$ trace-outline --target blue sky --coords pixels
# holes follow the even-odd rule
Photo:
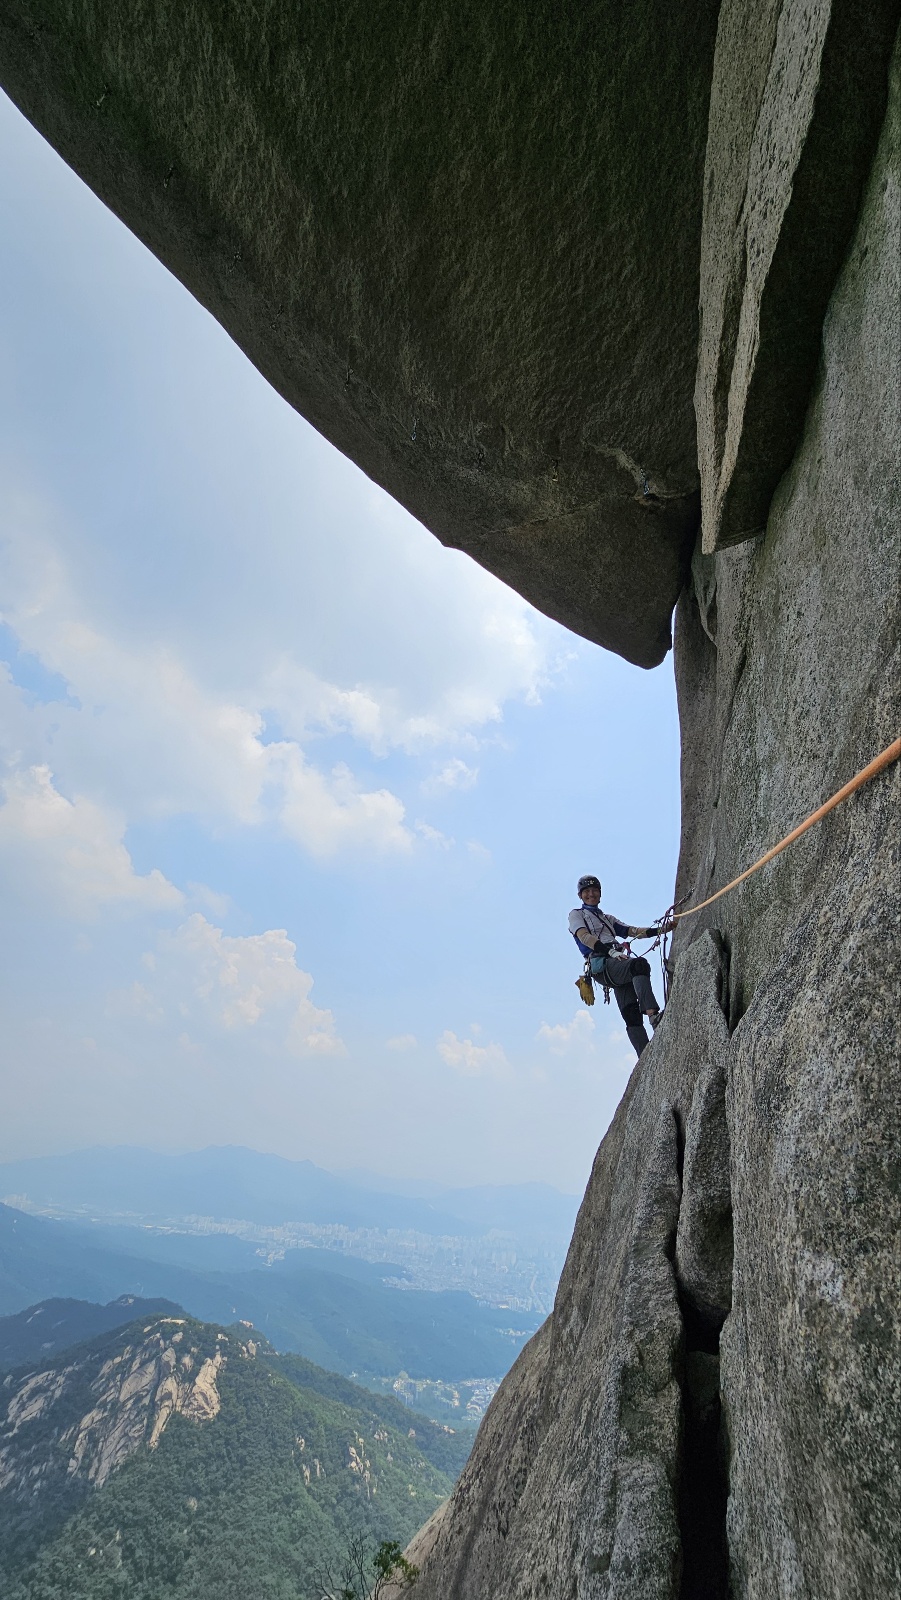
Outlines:
[[[219,327],[76,178],[6,100],[0,100],[0,799],[4,1115],[0,1159],[116,1141],[179,1149],[229,1141],[319,1162],[459,1182],[546,1180],[577,1191],[626,1082],[632,1058],[615,1008],[582,1009],[573,984],[579,966],[564,924],[581,871],[599,872],[608,906],[631,921],[651,920],[670,901],[678,834],[678,740],[671,660],[647,674],[556,626],[460,553],[447,550],[282,402]]]

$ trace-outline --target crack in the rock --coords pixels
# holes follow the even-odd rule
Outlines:
[[[702,1072],[696,1087],[699,1121],[694,1130],[695,1181],[701,1183],[702,1208],[690,1207],[687,1261],[694,1264],[693,1282],[682,1281],[678,1249],[675,1267],[677,1298],[683,1326],[682,1419],[677,1508],[682,1560],[679,1600],[729,1600],[729,1558],[726,1525],[728,1493],[728,1454],[720,1387],[720,1334],[731,1307],[731,1271],[722,1271],[719,1288],[711,1293],[710,1263],[715,1260],[732,1262],[732,1210],[725,1193],[715,1193],[710,1186],[710,1174],[698,1165],[698,1136],[708,1151],[717,1144],[715,1124],[724,1114],[724,1106],[710,1086],[716,1081]],[[680,1224],[693,1174],[686,1134],[686,1155],[683,1159],[684,1184],[680,1212]],[[698,1277],[698,1265],[706,1260],[709,1274]],[[728,1168],[728,1143],[724,1153]]]
[[[728,1489],[728,1462],[720,1392],[719,1328],[703,1322],[689,1306],[684,1305],[686,1337],[682,1386],[683,1402],[682,1454],[678,1499],[678,1516],[682,1553],[682,1574],[678,1600],[728,1600],[728,1547],[726,1529]]]

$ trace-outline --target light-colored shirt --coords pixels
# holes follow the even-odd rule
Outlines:
[[[606,946],[635,933],[634,929],[597,907],[589,907],[583,904],[570,912],[568,921],[569,929],[583,953],[587,954],[589,946],[583,945],[579,937],[580,930],[592,935]]]

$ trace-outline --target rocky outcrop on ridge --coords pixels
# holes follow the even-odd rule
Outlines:
[[[10,1374],[0,1386],[0,1403],[4,1412],[0,1428],[0,1490],[15,1499],[33,1500],[55,1489],[60,1478],[100,1488],[114,1470],[143,1445],[155,1449],[169,1421],[177,1413],[200,1424],[215,1419],[221,1406],[216,1379],[230,1354],[248,1357],[256,1353],[256,1342],[210,1331],[182,1317],[162,1317],[88,1346],[73,1353],[64,1365],[48,1365],[35,1372]]]
[[[899,733],[900,212],[897,0],[725,0],[717,6],[348,6],[300,11],[273,0],[255,7],[13,0],[0,21],[0,71],[13,96],[92,184],[188,284],[299,409],[428,524],[582,633],[645,665],[661,659],[678,593],[675,653],[682,731],[683,828],[676,897],[698,903],[783,836]],[[414,1541],[418,1600],[883,1600],[897,1594],[899,1327],[897,882],[899,772],[896,766],[729,897],[679,926],[672,1001],[599,1150],[553,1312],[497,1393],[454,1494]]]

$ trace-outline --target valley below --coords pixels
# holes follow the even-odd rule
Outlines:
[[[0,1379],[0,1588],[6,1600],[98,1600],[125,1594],[135,1600],[204,1595],[239,1600],[253,1593],[283,1600],[319,1600],[319,1571],[342,1561],[354,1536],[369,1554],[385,1539],[405,1541],[446,1497],[469,1452],[467,1439],[412,1412],[394,1397],[379,1398],[297,1356],[280,1356],[247,1326],[217,1327],[175,1312],[151,1315],[136,1301],[137,1319]]]
[[[544,1187],[451,1192],[431,1199],[369,1190],[313,1166],[231,1149],[171,1158],[137,1150],[103,1150],[0,1167],[0,1313],[9,1316],[52,1296],[106,1303],[124,1295],[173,1301],[196,1316],[225,1324],[237,1319],[253,1324],[278,1350],[297,1352],[327,1368],[410,1398],[404,1385],[414,1384],[427,1412],[477,1421],[495,1385],[548,1312],[568,1241],[576,1201]]]
[[[138,1600],[217,1595],[318,1598],[317,1573],[344,1560],[355,1538],[370,1563],[382,1540],[405,1542],[449,1495],[499,1383],[551,1305],[576,1202],[544,1186],[403,1193],[243,1149],[214,1149],[173,1157],[135,1149],[96,1150],[0,1167],[0,1585],[5,1600],[101,1600],[125,1594]]]

